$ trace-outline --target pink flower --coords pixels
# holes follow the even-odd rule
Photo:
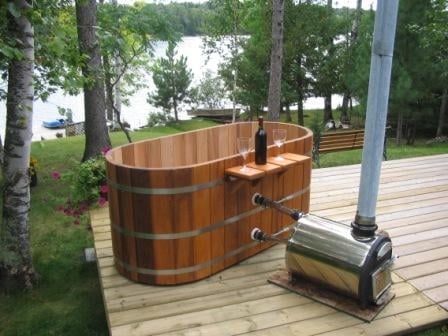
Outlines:
[[[70,208],[65,208],[64,210],[64,214],[68,216],[70,216],[72,213]]]
[[[61,177],[60,173],[57,171],[53,171],[51,174],[52,179],[55,180],[59,180]]]
[[[100,192],[103,193],[108,193],[108,185],[101,185],[100,188]]]
[[[75,220],[73,223],[76,225],[79,225],[80,224],[79,220]]]
[[[80,216],[80,212],[78,210],[74,210],[72,214],[74,217],[78,218]]]
[[[102,148],[101,152],[104,157],[111,149],[110,147],[105,147],[103,148]]]
[[[98,199],[98,203],[101,207],[102,206],[107,203],[107,199],[103,197],[101,197]]]

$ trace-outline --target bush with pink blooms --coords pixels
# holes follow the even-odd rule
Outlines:
[[[80,219],[91,206],[102,206],[108,202],[108,188],[107,184],[104,157],[97,157],[78,164],[72,172],[62,174],[56,170],[51,173],[51,178],[56,181],[62,179],[68,182],[70,186],[69,196],[64,205],[59,205],[57,210],[74,218],[74,224],[77,225],[80,223]]]

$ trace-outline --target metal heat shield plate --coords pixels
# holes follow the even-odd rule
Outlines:
[[[356,300],[342,295],[318,285],[306,280],[295,278],[291,279],[290,275],[285,269],[272,275],[268,280],[269,282],[316,301],[342,312],[346,313],[366,322],[371,322],[394,297],[396,295],[390,291],[387,293],[383,304],[379,305],[372,305],[364,309],[361,308]]]

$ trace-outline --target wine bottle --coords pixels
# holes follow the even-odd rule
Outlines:
[[[267,157],[267,134],[263,127],[263,118],[261,115],[258,119],[258,121],[259,127],[255,135],[255,163],[259,165],[267,164],[266,163]]]

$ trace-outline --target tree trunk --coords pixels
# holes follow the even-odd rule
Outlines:
[[[357,39],[359,27],[360,17],[361,16],[362,0],[357,0],[357,4],[356,9],[354,21],[353,21],[351,30],[350,35],[350,44],[349,48],[353,48],[353,44]],[[351,95],[350,92],[345,92],[343,98],[342,106],[341,111],[341,122],[348,122],[350,119],[348,115],[348,110],[349,100],[351,99]],[[351,56],[349,61],[351,65],[352,62],[351,58]]]
[[[283,56],[283,27],[284,5],[284,0],[273,0],[272,27],[272,44],[271,55],[270,76],[268,102],[268,119],[274,121],[279,120],[280,107],[281,91],[282,62]]]
[[[406,133],[406,144],[409,145],[413,145],[415,141],[416,129],[416,123],[414,119],[412,119],[408,124],[407,130]]]
[[[122,105],[121,92],[121,81],[122,80],[118,79],[115,84],[114,87],[114,109],[118,118],[117,121],[119,122],[120,126],[128,138],[128,140],[130,139],[129,132],[122,127],[121,116]],[[122,74],[124,73],[122,61],[118,53],[114,56],[114,64],[115,72],[118,74]],[[111,0],[111,2],[116,8],[118,5],[117,0]]]
[[[291,122],[292,120],[290,108],[290,104],[288,102],[285,107],[286,107],[286,120],[287,122]]]
[[[4,151],[2,139],[0,134],[0,167],[3,167],[4,159]]]
[[[232,58],[235,65],[235,69],[233,71],[233,77],[232,98],[232,109],[233,107],[232,116],[232,123],[235,123],[236,119],[236,92],[237,88],[238,72],[237,66],[238,48],[238,33],[237,29],[236,22],[235,8],[233,6],[234,20],[233,30],[232,41]]]
[[[104,73],[106,92],[105,91],[106,98],[105,102],[106,106],[106,110],[107,120],[108,120],[112,121],[113,119],[114,112],[113,105],[114,104],[113,91],[111,73],[111,67],[108,55],[104,54],[103,57]]]
[[[332,92],[326,92],[324,99],[324,123],[334,119],[332,113]],[[328,52],[329,58],[332,58],[334,53],[333,48],[333,38],[330,36],[328,40]],[[329,12],[330,14],[332,10],[332,0],[327,0],[327,8]]]
[[[126,136],[128,143],[132,143],[132,139],[128,130],[125,125],[121,120],[121,110],[120,110],[113,105],[112,106],[115,113],[117,123],[119,124],[120,128]]]
[[[95,0],[76,0],[76,15],[78,35],[78,40],[80,53],[88,56],[86,62],[82,67],[83,74],[87,81],[84,85],[85,125],[85,136],[86,140],[83,161],[93,157],[99,156],[104,148],[110,147],[110,140],[107,127],[105,115],[105,99],[104,80],[101,70],[102,69],[100,47],[95,31],[97,25],[96,18],[96,4]]]
[[[332,99],[331,94],[327,94],[324,98],[324,121],[325,123],[329,121],[334,119],[332,113]]]
[[[0,232],[0,288],[7,290],[11,287],[22,288],[31,288],[36,280],[36,276],[32,261],[29,228],[30,191],[29,186],[30,182],[29,171],[32,128],[34,91],[33,84],[34,54],[34,30],[24,11],[32,9],[32,4],[25,0],[16,0],[7,2],[16,7],[21,15],[17,16],[7,15],[8,25],[8,35],[18,42],[17,47],[22,53],[24,57],[11,60],[8,69],[7,118],[5,136],[3,176],[4,183],[3,196],[3,215]]]
[[[173,102],[173,106],[175,117],[176,122],[180,121],[178,119],[177,101],[174,98]]]
[[[302,126],[304,126],[304,118],[303,101],[303,97],[304,96],[300,95],[298,101],[298,109],[297,113],[298,117],[298,124]]]
[[[396,144],[399,145],[401,144],[402,135],[403,125],[403,113],[400,108],[398,113],[397,120],[396,140]]]
[[[237,79],[237,69],[235,69],[233,75],[233,80],[232,99],[232,123],[235,123],[236,119],[236,97]]]
[[[348,123],[350,119],[348,115],[348,109],[350,97],[348,93],[344,93],[343,100],[342,99],[341,114],[340,121],[343,123]]]
[[[443,136],[443,132],[445,121],[445,116],[447,108],[448,102],[448,88],[444,88],[442,96],[442,100],[440,110],[438,124],[436,135],[436,137],[440,137]]]

